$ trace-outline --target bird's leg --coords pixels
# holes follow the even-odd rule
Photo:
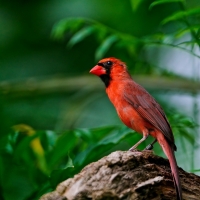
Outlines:
[[[147,146],[144,150],[152,150],[153,149],[153,145],[157,142],[157,139],[155,139],[152,143]]]
[[[129,151],[132,151],[137,148],[137,146],[147,139],[149,135],[148,130],[144,130],[146,131],[143,131],[143,138],[137,142],[134,146],[129,149]]]

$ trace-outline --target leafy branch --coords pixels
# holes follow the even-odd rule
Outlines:
[[[179,0],[179,1],[170,0],[166,1],[155,1],[150,5],[150,9],[158,5],[166,3],[175,3],[180,2],[181,8],[184,10],[176,12],[171,15],[167,17],[162,21],[161,26],[172,21],[177,21],[181,20],[185,22],[186,28],[177,31],[173,34],[169,34],[172,39],[170,43],[166,43],[165,41],[168,36],[168,34],[155,33],[144,37],[138,37],[125,33],[120,32],[94,20],[83,18],[71,18],[62,20],[55,25],[52,31],[52,37],[57,40],[63,39],[67,33],[71,33],[72,35],[68,42],[67,48],[70,48],[82,41],[87,37],[94,35],[100,44],[97,48],[95,54],[95,59],[98,60],[102,58],[108,51],[113,45],[117,48],[124,48],[128,53],[132,57],[137,58],[139,54],[141,49],[146,45],[155,43],[166,46],[170,46],[174,48],[180,49],[185,51],[196,57],[200,58],[200,56],[190,50],[186,47],[180,46],[184,43],[191,44],[199,44],[199,40],[198,38],[197,31],[200,27],[200,26],[195,24],[191,25],[188,21],[187,17],[200,14],[200,8],[185,10],[185,8],[184,1]],[[176,44],[172,43],[178,38],[188,31],[190,31],[194,39],[190,41],[186,41],[180,44]]]
[[[112,46],[117,43],[118,46],[125,46],[127,51],[131,54],[137,51],[137,47],[141,45],[143,41],[142,40],[138,38],[125,33],[122,33],[109,27],[102,24],[101,23],[94,20],[83,18],[70,18],[61,21],[56,24],[53,28],[52,33],[52,37],[59,40],[64,38],[65,34],[69,32],[73,33],[73,35],[69,41],[67,47],[70,48],[72,47],[83,40],[87,37],[93,34],[100,43],[99,47],[96,50],[95,55],[95,59],[98,60],[103,57],[108,50]]]

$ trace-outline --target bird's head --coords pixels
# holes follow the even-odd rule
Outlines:
[[[91,73],[100,77],[105,84],[106,87],[108,87],[110,83],[111,80],[124,75],[127,74],[127,71],[125,63],[118,59],[113,57],[109,57],[111,58],[105,58],[99,61],[96,66],[95,66],[90,70],[90,74]]]

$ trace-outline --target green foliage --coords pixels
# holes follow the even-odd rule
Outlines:
[[[94,32],[95,28],[94,30],[94,27],[90,26],[91,27],[85,27],[83,28],[75,34],[74,35],[69,42],[68,45],[70,47],[74,46],[75,44],[81,41]]]
[[[144,0],[132,0],[130,1],[132,6],[133,11],[136,11],[142,2]]]
[[[15,199],[29,199],[30,194],[33,199],[37,199],[43,193],[53,189],[60,182],[72,176],[83,168],[87,164],[100,158],[107,153],[115,145],[131,134],[129,130],[123,130],[117,127],[106,127],[95,129],[77,129],[65,132],[58,136],[57,133],[50,131],[35,131],[30,127],[26,125],[18,125],[15,129],[8,134],[2,141],[4,141],[1,147],[1,178],[0,176],[1,183],[4,183],[4,196],[8,199],[14,199],[14,198],[18,192],[18,197]],[[18,180],[12,183],[8,181],[14,181],[7,179],[6,171],[12,163],[12,176],[19,179],[23,179],[26,184],[32,186],[31,188],[27,187],[25,193],[23,189],[24,185],[18,186],[16,191],[14,188],[11,195],[9,191],[9,185],[12,184],[16,186]],[[45,168],[40,166],[45,164]],[[30,130],[33,133],[30,135]]]
[[[168,3],[166,4],[171,3],[178,3],[176,2],[183,4],[185,3],[185,0],[158,0],[154,1],[154,2],[150,4],[149,9],[151,9],[156,6],[159,5],[165,4]]]
[[[142,41],[138,38],[112,29],[96,21],[88,19],[78,18],[73,18],[75,19],[70,19],[62,20],[62,22],[55,25],[52,32],[52,36],[56,39],[59,39],[64,38],[65,35],[68,30],[74,30],[74,27],[79,27],[79,31],[78,29],[71,38],[68,43],[68,47],[71,47],[85,39],[89,35],[93,34],[99,42],[100,44],[95,53],[95,59],[97,60],[101,59],[114,44],[116,44],[121,47],[124,47],[127,51],[128,53],[132,55],[138,50],[140,46]]]
[[[69,31],[72,33],[73,33],[80,29],[82,26],[84,22],[84,20],[82,19],[77,19],[75,24],[73,19],[69,19],[66,21],[67,20],[62,20],[57,23],[53,28],[52,31],[53,29],[52,33],[52,37],[58,39],[63,39],[66,32]]]
[[[118,39],[116,35],[112,35],[108,37],[103,41],[103,42],[97,49],[95,54],[95,58],[96,60],[100,60],[111,47]]]
[[[187,17],[195,15],[200,15],[200,8],[194,8],[196,9],[192,9],[185,11],[179,11],[170,16],[166,18],[162,21],[162,24],[165,24],[172,21],[182,20],[186,18],[184,17]]]
[[[95,59],[96,61],[104,57],[111,47],[120,48],[118,49],[124,50],[132,57],[137,61],[141,51],[145,46],[156,44],[158,45],[169,46],[172,48],[176,48],[181,49],[193,55],[194,56],[199,57],[199,55],[191,51],[189,51],[187,47],[180,46],[184,43],[182,42],[179,44],[174,45],[174,41],[183,36],[187,31],[191,34],[192,38],[190,41],[185,41],[184,44],[199,44],[198,33],[197,31],[200,27],[196,20],[191,21],[189,17],[194,16],[198,16],[200,13],[200,8],[186,9],[185,6],[185,1],[181,0],[158,0],[150,3],[149,9],[153,10],[152,9],[157,6],[168,4],[168,3],[175,4],[180,3],[180,10],[175,12],[161,20],[160,25],[161,29],[166,24],[170,22],[174,22],[179,23],[179,21],[183,21],[183,26],[177,30],[175,29],[170,33],[158,32],[148,35],[141,37],[137,37],[132,34],[127,34],[111,28],[96,21],[90,19],[78,18],[72,18],[63,20],[55,25],[52,32],[52,36],[56,39],[60,39],[64,37],[68,32],[72,33],[72,36],[68,43],[68,47],[71,47],[80,42],[90,35],[94,35],[98,41],[99,45],[96,50],[95,55]],[[131,1],[134,10],[138,8],[142,1]]]
[[[0,153],[1,153],[0,165],[1,173],[0,180],[3,185],[3,193],[6,199],[33,199],[31,200],[37,199],[43,194],[54,189],[60,182],[74,176],[77,173],[85,166],[90,163],[98,160],[113,151],[119,149],[127,150],[139,139],[137,134],[133,133],[133,131],[125,127],[113,126],[91,129],[79,129],[69,130],[62,133],[57,133],[53,131],[37,131],[26,125],[23,124],[15,126],[2,140]],[[176,135],[179,132],[184,132],[183,138],[188,139],[192,144],[194,141],[190,134],[192,132],[187,128],[192,128],[196,126],[190,119],[176,114],[171,120],[179,126],[173,127]],[[7,178],[7,171],[9,167],[12,171],[12,176],[15,180]],[[145,143],[140,145],[140,149],[144,149],[147,144],[152,140],[152,138]],[[11,185],[16,188],[12,188],[12,193],[10,193]],[[19,181],[23,181],[24,182],[19,185]],[[12,165],[12,169],[8,166]]]

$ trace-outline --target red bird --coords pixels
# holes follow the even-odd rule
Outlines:
[[[180,180],[176,161],[174,153],[176,147],[171,127],[162,108],[148,92],[131,78],[131,76],[127,70],[126,64],[118,59],[113,57],[100,60],[97,65],[90,70],[90,73],[94,74],[100,77],[104,83],[106,87],[106,92],[110,100],[113,104],[117,111],[118,115],[123,123],[130,128],[138,132],[143,134],[143,138],[133,146],[130,150],[133,150],[150,135],[156,139],[147,149],[153,148],[153,144],[158,141],[167,157],[168,157],[171,169],[178,200],[182,200],[182,193]]]

